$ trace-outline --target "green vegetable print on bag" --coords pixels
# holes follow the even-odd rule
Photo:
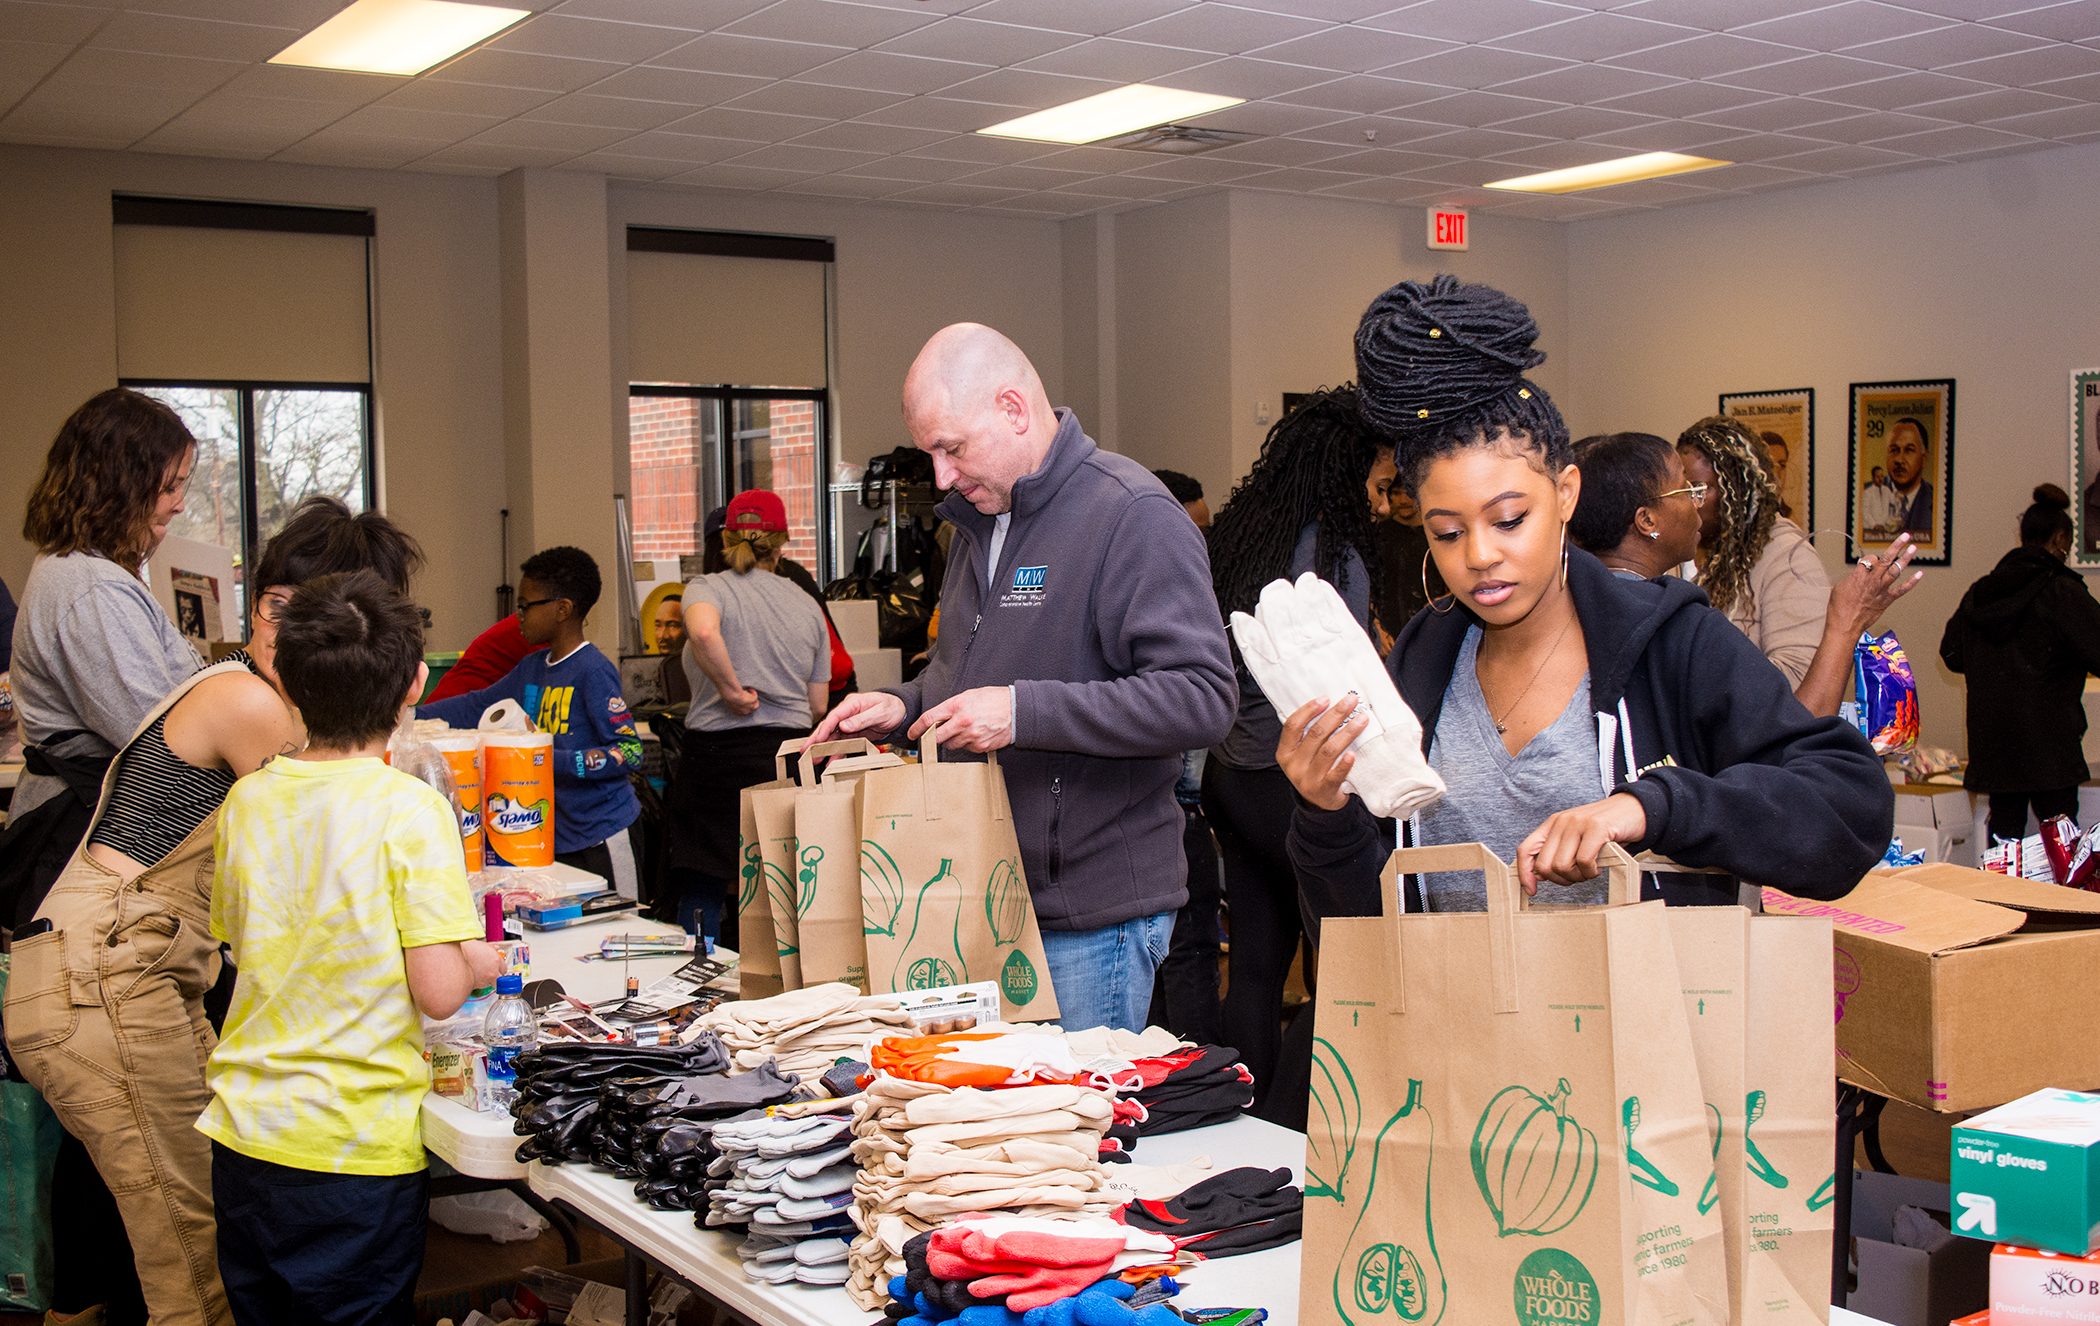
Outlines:
[[[769,862],[760,862],[769,902],[776,916],[784,919],[797,915],[795,885],[783,870]],[[796,955],[799,951],[797,946],[784,940],[782,926],[775,924],[777,951],[780,956]],[[788,852],[790,859],[794,857],[797,845],[793,839],[788,839]]]
[[[806,916],[814,905],[819,866],[825,854],[823,847],[813,845],[801,848],[798,857],[798,873],[799,893],[796,910],[797,917]]]
[[[936,874],[921,886],[913,910],[911,928],[902,947],[897,968],[893,972],[891,990],[931,989],[968,982],[967,963],[960,950],[961,907],[959,895],[952,889],[943,896],[934,896],[935,885],[953,876],[952,859],[942,857]],[[923,929],[937,945],[944,930],[946,943],[934,952],[914,954],[914,948]],[[939,911],[944,908],[954,913],[944,926]]]
[[[1789,1179],[1763,1155],[1751,1135],[1751,1128],[1764,1115],[1767,1105],[1767,1093],[1762,1090],[1753,1090],[1746,1094],[1746,1118],[1744,1144],[1747,1168],[1752,1175],[1774,1189],[1785,1189],[1789,1184]]]
[[[1711,1211],[1718,1201],[1718,1156],[1724,1140],[1725,1122],[1719,1109],[1708,1102],[1706,1109],[1712,1117],[1712,1152],[1715,1168],[1710,1173],[1702,1191],[1697,1208],[1698,1212],[1703,1215]]]
[[[1634,1145],[1634,1136],[1640,1124],[1641,1109],[1638,1097],[1629,1096],[1622,1104],[1622,1119],[1625,1136],[1625,1156],[1632,1180],[1666,1196],[1674,1197],[1680,1193],[1680,1187],[1643,1155]]]
[[[1379,1131],[1359,1193],[1350,1177],[1361,1104],[1351,1072],[1332,1044],[1321,1038],[1314,1046],[1312,1108],[1329,1122],[1333,1135],[1308,1147],[1306,1199],[1331,1200],[1345,1207],[1356,1206],[1356,1217],[1333,1272],[1332,1298],[1341,1320],[1354,1326],[1388,1315],[1419,1326],[1436,1326],[1443,1314],[1448,1290],[1435,1244],[1431,1203],[1433,1119],[1421,1099],[1422,1081],[1410,1079],[1406,1100]],[[1366,1228],[1389,1136],[1407,1162],[1419,1157],[1420,1173],[1403,1169],[1403,1193],[1395,1223]]]
[[[878,844],[862,841],[860,870],[864,916],[864,935],[894,936],[905,897],[905,886],[901,872],[893,856]]]
[[[741,843],[742,864],[740,870],[740,890],[738,908],[740,914],[748,911],[756,899],[762,871],[762,856],[759,844],[754,841],[746,840]]]
[[[1027,892],[1014,862],[1002,859],[993,869],[988,879],[985,902],[987,918],[995,946],[1005,946],[1017,943],[1022,938],[1029,900]]]
[[[1568,1113],[1567,1102],[1573,1088],[1562,1078],[1550,1097],[1543,1097],[1523,1086],[1506,1087],[1490,1100],[1477,1125],[1470,1152],[1475,1181],[1502,1235],[1550,1235],[1574,1223],[1586,1205],[1598,1176],[1598,1145],[1594,1134]]]

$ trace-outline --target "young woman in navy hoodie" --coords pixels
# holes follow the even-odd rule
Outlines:
[[[1423,722],[1425,754],[1450,787],[1445,799],[1402,829],[1408,843],[1486,842],[1544,902],[1600,902],[1598,855],[1607,841],[1727,875],[1664,875],[1647,886],[1675,904],[1736,903],[1739,878],[1826,900],[1843,894],[1880,858],[1892,833],[1893,791],[1866,741],[1840,719],[1812,717],[1794,698],[1783,675],[1687,582],[1620,580],[1566,536],[1582,485],[1565,424],[1545,392],[1523,376],[1543,359],[1529,312],[1501,292],[1444,277],[1394,286],[1371,305],[1357,333],[1358,376],[1367,419],[1396,442],[1401,481],[1424,513],[1431,560],[1453,593],[1419,613],[1401,633],[1388,665],[1402,696]],[[1309,703],[1285,719],[1277,760],[1300,795],[1289,846],[1309,898],[1323,915],[1376,914],[1380,871],[1397,838],[1341,786],[1354,760],[1346,751],[1362,724],[1353,696]],[[1433,875],[1408,881],[1410,909],[1461,910],[1480,907],[1478,883]]]

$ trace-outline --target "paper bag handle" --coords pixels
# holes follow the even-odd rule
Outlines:
[[[1520,908],[1521,891],[1513,871],[1483,844],[1471,843],[1397,849],[1392,855],[1386,873],[1393,876],[1393,887],[1381,887],[1388,963],[1394,974],[1389,986],[1395,993],[1392,1012],[1405,1012],[1404,958],[1398,880],[1401,875],[1437,872],[1480,872],[1484,877],[1490,933],[1490,979],[1493,1013],[1516,1013],[1519,1004],[1515,966],[1515,917]]]
[[[942,724],[936,722],[923,733],[920,740],[920,762],[924,816],[927,821],[938,821],[942,816],[934,786],[934,773],[941,765],[939,738]],[[996,822],[1005,821],[1008,817],[1002,777],[999,790],[1001,794],[990,798],[991,818]],[[986,762],[994,771],[999,769],[997,751],[987,753]]]
[[[811,745],[803,756],[798,772],[800,784],[808,787],[814,784],[813,770],[817,761],[823,757],[846,754],[866,755],[874,752],[875,746],[865,737],[850,737]],[[776,753],[776,780],[789,780],[789,759],[802,750],[804,738],[791,738],[782,742]]]

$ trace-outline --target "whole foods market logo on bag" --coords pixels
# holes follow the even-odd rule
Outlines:
[[[1518,1267],[1514,1285],[1514,1306],[1519,1326],[1580,1326],[1602,1322],[1597,1285],[1585,1267],[1571,1255],[1558,1249],[1542,1248],[1528,1255]]]

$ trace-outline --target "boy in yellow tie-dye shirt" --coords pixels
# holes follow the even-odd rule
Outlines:
[[[232,946],[239,973],[222,1037],[206,1068],[212,1100],[196,1126],[214,1140],[212,1185],[219,1225],[218,1261],[233,1316],[242,1325],[296,1321],[409,1323],[423,1255],[428,1184],[418,1118],[428,1083],[418,1011],[439,1018],[455,1013],[473,988],[494,978],[500,959],[478,936],[451,805],[430,787],[382,762],[387,735],[423,685],[422,636],[417,610],[377,577],[363,572],[319,578],[298,588],[279,621],[275,665],[287,696],[299,707],[310,741],[303,754],[274,760],[236,783],[221,812],[212,908],[212,933]]]

